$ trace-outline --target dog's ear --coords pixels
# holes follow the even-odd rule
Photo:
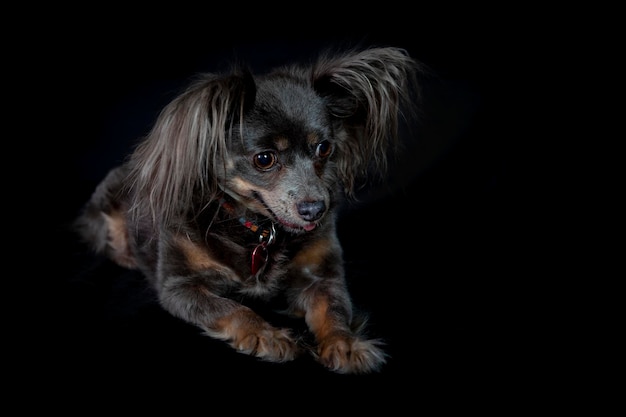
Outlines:
[[[154,220],[168,222],[176,216],[188,214],[195,207],[215,198],[219,191],[216,170],[225,169],[228,149],[227,143],[233,128],[254,104],[256,88],[252,74],[245,68],[235,68],[226,74],[201,74],[181,94],[176,97],[162,110],[149,134],[138,145],[129,160],[130,172],[129,186],[133,188],[133,206],[138,208],[137,213],[145,212],[152,213]]]
[[[249,67],[245,66],[246,67],[239,67],[233,71],[233,75],[229,79],[233,84],[232,88],[234,97],[238,97],[240,99],[234,103],[233,109],[233,119],[240,119],[251,110],[254,105],[257,90],[253,75]]]
[[[346,139],[338,144],[345,159],[338,162],[345,189],[348,195],[353,195],[355,183],[358,177],[366,177],[373,173],[383,175],[387,169],[388,149],[395,149],[398,142],[398,130],[401,115],[413,117],[415,113],[419,91],[417,76],[422,67],[401,48],[383,47],[358,51],[354,50],[338,54],[326,53],[319,58],[312,69],[312,84],[317,93],[326,99],[329,114],[347,131]]]
[[[313,84],[314,88],[318,94],[327,99],[327,106],[331,115],[334,117],[344,120],[351,117],[354,119],[362,118],[365,116],[361,111],[361,115],[357,114],[359,110],[358,98],[346,87],[338,84],[336,79],[333,78],[331,74],[323,74],[313,80]]]

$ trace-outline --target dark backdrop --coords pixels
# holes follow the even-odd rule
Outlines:
[[[282,402],[284,389],[300,400],[322,402],[333,399],[356,405],[418,406],[422,404],[487,404],[492,397],[507,398],[516,394],[510,384],[527,365],[517,352],[525,342],[519,337],[520,325],[511,306],[518,302],[520,260],[513,255],[518,224],[512,213],[517,199],[511,171],[511,150],[515,134],[506,126],[507,110],[499,99],[504,91],[513,92],[518,86],[510,76],[506,52],[494,38],[493,26],[479,32],[471,22],[458,21],[422,27],[428,16],[388,21],[392,31],[370,21],[344,28],[340,19],[282,27],[279,21],[268,23],[268,30],[254,26],[244,35],[233,20],[224,31],[214,27],[173,29],[144,23],[136,32],[129,21],[123,27],[82,24],[74,31],[41,40],[49,54],[35,78],[43,89],[36,110],[47,115],[42,151],[44,185],[39,188],[40,214],[48,234],[46,298],[52,305],[41,318],[54,328],[41,344],[45,377],[65,376],[58,387],[65,392],[114,402],[121,397],[137,397],[141,386],[152,390],[201,393],[207,398],[193,396],[191,402],[218,401],[222,392],[263,393],[270,402]],[[66,228],[107,170],[121,162],[137,138],[148,131],[158,112],[197,72],[218,70],[235,57],[259,71],[296,60],[310,60],[325,46],[388,45],[404,47],[435,74],[424,82],[423,116],[414,136],[403,135],[410,148],[392,171],[391,188],[375,188],[361,204],[345,208],[338,227],[345,251],[348,281],[356,306],[371,313],[370,332],[386,341],[390,359],[380,374],[357,376],[333,375],[307,358],[281,365],[264,363],[237,353],[163,312],[145,290],[141,276],[88,254]]]

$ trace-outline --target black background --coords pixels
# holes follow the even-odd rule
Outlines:
[[[36,380],[64,382],[50,384],[64,393],[56,399],[63,406],[82,396],[112,405],[124,398],[152,402],[174,397],[212,409],[224,394],[241,394],[241,404],[229,403],[228,408],[248,404],[251,393],[257,397],[251,404],[270,411],[289,398],[299,401],[298,408],[335,402],[359,409],[385,405],[390,413],[403,407],[494,407],[494,399],[520,402],[520,392],[533,392],[520,381],[532,370],[534,344],[526,338],[524,315],[533,315],[533,305],[522,305],[529,253],[520,250],[519,236],[527,226],[519,215],[524,206],[514,154],[520,138],[510,123],[512,109],[508,100],[525,87],[511,70],[524,45],[507,37],[507,21],[481,23],[463,16],[431,22],[433,15],[405,15],[396,9],[360,20],[325,12],[306,22],[273,18],[251,24],[230,14],[210,13],[183,26],[184,18],[156,21],[132,17],[108,24],[84,21],[39,38],[41,55],[30,69],[39,88],[35,111],[42,115],[39,155],[42,159],[42,182],[36,191],[36,215],[47,228],[45,244],[37,245],[52,260],[46,263],[46,313],[39,317],[51,330],[39,344],[43,364],[29,375]],[[237,353],[163,312],[144,288],[141,276],[89,255],[66,228],[106,172],[124,158],[139,136],[146,134],[160,109],[198,72],[222,70],[232,59],[242,60],[259,72],[297,60],[310,60],[326,46],[385,45],[404,47],[434,74],[424,82],[423,115],[415,136],[403,136],[409,147],[392,171],[391,188],[377,187],[359,204],[346,208],[340,218],[339,233],[344,246],[349,286],[357,307],[371,313],[370,334],[386,340],[389,362],[380,373],[360,376],[331,374],[307,357],[285,364],[264,363]]]

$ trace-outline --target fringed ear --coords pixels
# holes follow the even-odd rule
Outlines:
[[[237,120],[241,120],[245,114],[251,110],[254,105],[256,94],[256,84],[251,71],[246,65],[233,70],[233,74],[230,79],[234,83],[233,88],[233,95],[240,98],[238,105],[233,108],[233,115],[232,119]]]
[[[129,183],[134,195],[133,208],[136,213],[151,213],[154,221],[169,223],[175,216],[186,215],[194,208],[193,202],[206,201],[215,197],[219,190],[215,173],[219,169],[224,169],[228,155],[227,142],[233,127],[253,104],[256,92],[254,81],[249,71],[236,69],[228,75],[205,74],[196,79],[189,87],[165,107],[159,115],[153,128],[146,138],[139,143],[129,162],[131,170]]]
[[[347,134],[339,144],[341,156],[338,163],[347,196],[353,196],[357,179],[373,174],[383,176],[387,170],[389,150],[395,149],[398,141],[399,118],[403,116],[412,117],[415,113],[416,99],[419,95],[417,76],[422,67],[402,49],[388,47],[386,48],[373,48],[361,51],[350,51],[340,55],[332,54],[323,55],[313,67],[312,80],[314,89],[322,96],[326,98],[329,111],[338,123],[341,123]]]

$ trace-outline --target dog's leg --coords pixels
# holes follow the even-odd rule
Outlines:
[[[275,328],[251,309],[232,299],[220,295],[227,288],[240,281],[236,273],[213,258],[201,245],[183,237],[174,239],[175,243],[166,248],[164,244],[160,245],[161,259],[157,276],[157,289],[161,305],[173,315],[202,329],[210,336],[225,341],[236,350],[272,362],[284,362],[294,359],[299,352],[299,347],[287,329]]]
[[[333,296],[331,292],[338,292],[338,287],[331,291],[318,289],[313,291],[307,297],[310,307],[306,310],[305,319],[309,327],[315,335],[318,345],[316,355],[318,361],[328,368],[339,373],[367,373],[379,370],[386,360],[386,355],[380,346],[381,342],[377,340],[367,339],[359,334],[360,329],[351,328],[351,308],[345,294],[338,297]]]
[[[374,339],[367,339],[362,333],[366,321],[361,321],[358,326],[353,315],[352,303],[347,288],[340,256],[342,250],[334,238],[329,241],[321,241],[305,250],[294,260],[300,272],[301,282],[300,289],[292,293],[291,313],[298,316],[304,316],[307,325],[314,335],[317,343],[316,359],[330,370],[340,373],[367,373],[378,371],[386,361],[386,353],[381,349],[382,341]]]
[[[129,241],[126,215],[121,192],[126,173],[124,165],[111,170],[98,186],[85,206],[81,214],[76,220],[73,226],[82,239],[97,253],[105,254],[112,260],[121,266],[132,269],[137,266]]]
[[[273,362],[283,362],[293,360],[297,355],[299,348],[290,335],[288,330],[276,328],[271,325],[249,308],[240,304],[233,300],[215,295],[202,283],[202,279],[195,279],[187,277],[179,277],[170,279],[161,296],[161,302],[163,306],[176,316],[201,328],[211,337],[225,341],[232,347],[239,352],[255,356],[261,359]]]

